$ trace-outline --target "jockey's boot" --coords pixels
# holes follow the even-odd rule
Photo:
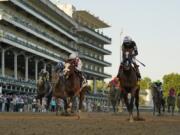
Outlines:
[[[138,65],[135,63],[133,63],[136,71],[136,75],[137,75],[139,81],[141,79],[141,75],[139,69],[139,65]]]
[[[116,77],[120,78],[119,77],[120,73],[123,69],[123,67],[124,63],[122,61],[119,67],[118,73]]]
[[[88,85],[88,83],[84,75],[83,74],[82,72],[82,78],[81,89]]]
[[[85,77],[81,71],[78,71],[78,72],[80,79],[80,86],[82,91],[82,87],[83,88],[87,85],[87,81]]]

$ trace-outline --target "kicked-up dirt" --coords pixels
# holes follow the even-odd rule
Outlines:
[[[79,121],[76,116],[67,116],[69,117],[61,116],[57,116],[53,113],[0,113],[0,135],[180,135],[180,117],[179,113],[174,116],[167,115],[159,116],[153,116],[152,113],[141,113],[141,117],[142,117],[141,121],[136,121],[130,124],[127,119],[129,114],[125,113],[118,114],[108,113],[81,113],[81,118]]]

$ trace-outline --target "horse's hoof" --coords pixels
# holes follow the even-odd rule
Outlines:
[[[80,120],[80,116],[78,114],[77,119],[78,120]]]
[[[130,119],[129,122],[132,123],[134,122],[134,119]]]

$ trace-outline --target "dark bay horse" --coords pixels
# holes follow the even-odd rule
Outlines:
[[[165,110],[165,100],[163,98],[162,92],[159,90],[161,89],[160,86],[155,83],[154,82],[151,86],[152,93],[153,105],[154,105],[153,108],[153,115],[155,115],[157,109],[158,113],[158,115],[161,115],[161,109],[163,106],[163,113]]]
[[[120,68],[119,72],[117,77],[118,77],[120,81],[121,87],[123,93],[124,101],[126,105],[127,109],[129,113],[129,121],[132,122],[134,121],[133,114],[134,100],[135,102],[135,103],[137,111],[137,117],[139,120],[139,94],[140,86],[138,84],[138,80],[136,72],[131,62],[132,62],[131,57],[129,52],[126,52],[126,58],[125,62],[122,67],[122,69]]]
[[[121,102],[123,97],[121,96],[123,96],[121,91],[120,90],[120,86],[116,87],[118,86],[115,86],[115,84],[113,84],[112,80],[110,83],[109,81],[108,87],[110,88],[109,95],[109,99],[113,108],[113,111],[114,113],[120,111],[118,107],[120,104],[120,100]]]
[[[71,100],[73,105],[75,100],[76,101],[77,101],[77,97],[79,102],[75,106],[79,108],[75,108],[78,109],[82,109],[82,104],[84,97],[86,91],[90,89],[90,88],[91,87],[87,86],[82,89],[80,87],[80,78],[78,74],[76,73],[76,69],[74,63],[73,65],[72,61],[67,61],[64,66],[63,72],[55,76],[59,79],[52,79],[57,81],[55,83],[54,81],[53,95],[54,97],[63,99],[64,100],[65,110],[65,111],[67,114],[68,104],[67,98],[70,98],[70,102]]]
[[[47,71],[45,72],[41,71],[39,75],[39,80],[37,82],[37,94],[36,99],[40,99],[41,106],[42,104],[42,99],[43,97],[47,98],[47,104],[46,108],[48,111],[50,103],[52,96],[52,87],[50,83],[50,82],[47,77],[48,77],[48,73]]]
[[[172,87],[169,91],[169,96],[167,98],[167,104],[169,114],[171,109],[171,111],[172,117],[174,115],[175,103],[176,102],[175,89],[173,88]]]

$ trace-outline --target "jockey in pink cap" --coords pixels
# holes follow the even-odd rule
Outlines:
[[[172,86],[172,88],[170,88],[169,92],[169,96],[174,97],[175,97],[176,93],[175,94],[175,90]]]

